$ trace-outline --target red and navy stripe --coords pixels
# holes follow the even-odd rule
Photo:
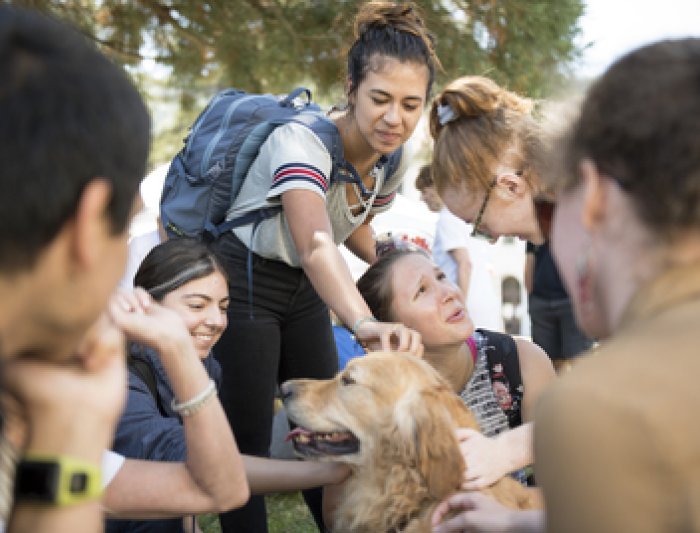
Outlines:
[[[397,193],[398,192],[394,191],[386,195],[380,195],[378,194],[375,198],[373,202],[373,207],[377,208],[378,207],[383,207],[388,205],[392,203]]]
[[[286,183],[293,181],[306,181],[316,186],[325,194],[329,188],[328,179],[324,173],[317,168],[311,165],[299,163],[288,163],[277,168],[274,174],[271,189],[279,187]]]

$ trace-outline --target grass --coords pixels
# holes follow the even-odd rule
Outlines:
[[[266,496],[266,502],[268,514],[268,525],[269,533],[317,533],[318,530],[310,513],[300,493],[295,491],[294,493],[275,494]],[[206,514],[199,517],[199,525],[204,533],[221,533],[217,515],[213,514]]]

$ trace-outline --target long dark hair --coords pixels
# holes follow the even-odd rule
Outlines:
[[[219,272],[227,279],[225,271],[217,257],[211,249],[204,244],[194,239],[188,238],[174,238],[155,246],[144,259],[134,277],[134,286],[144,288],[156,301],[160,301],[169,293],[192,280],[203,278],[214,272]]]

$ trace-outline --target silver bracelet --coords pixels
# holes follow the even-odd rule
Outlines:
[[[201,410],[210,399],[216,396],[216,385],[213,379],[210,379],[206,387],[199,393],[189,400],[181,403],[177,403],[175,398],[172,398],[171,407],[174,411],[182,416],[190,416]]]
[[[362,317],[355,322],[351,330],[351,331],[355,336],[357,333],[358,328],[364,323],[367,322],[377,322],[378,320],[372,316],[364,316],[366,317]]]

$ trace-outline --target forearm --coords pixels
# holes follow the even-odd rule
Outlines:
[[[371,316],[371,312],[359,293],[353,280],[348,266],[327,232],[317,230],[311,238],[311,244],[301,258],[302,266],[319,296],[336,314],[344,324],[351,326],[363,317]]]
[[[469,291],[471,276],[471,265],[464,266],[460,265],[458,272],[458,285],[463,295],[465,303],[467,299]]]
[[[243,504],[249,496],[243,463],[226,416],[218,398],[216,396],[206,402],[203,408],[192,415],[182,417],[187,453],[185,464],[196,485],[210,501],[210,506],[215,509],[232,508]],[[175,343],[170,349],[161,348],[160,355],[177,401],[184,402],[194,397],[207,387],[210,379],[201,361],[194,351],[191,340],[187,338],[184,344]]]
[[[344,467],[338,464],[324,463],[313,461],[279,460],[244,455],[243,460],[250,489],[252,494],[265,494],[273,492],[286,492],[302,490],[338,482],[343,476]]]
[[[495,444],[503,451],[502,455],[506,462],[507,472],[511,472],[532,464],[534,460],[533,445],[533,430],[534,424],[530,422],[508,431],[502,433],[494,438]]]
[[[125,369],[121,349],[123,342],[121,335],[113,338],[106,333],[91,351],[98,358],[97,351],[112,351],[92,373],[78,366],[68,365],[64,366],[18,360],[6,366],[3,386],[5,390],[11,389],[20,397],[26,431],[22,431],[22,442],[18,444],[20,458],[24,455],[31,454],[70,458],[92,464],[99,468],[103,451],[111,444],[115,424],[122,407],[125,384]],[[14,504],[7,528],[9,532],[42,532],[74,533],[101,531],[103,519],[102,509],[97,499],[67,506],[36,505],[18,498]]]
[[[370,219],[368,219],[353,232],[344,243],[345,245],[355,256],[369,264],[373,264],[376,260],[376,245],[371,226],[369,224]]]
[[[99,500],[63,507],[40,505],[19,501],[14,505],[8,528],[8,533],[20,532],[53,533],[76,533],[101,531],[103,516]],[[80,459],[99,465],[101,453],[108,445],[109,439],[105,436],[112,433],[94,434],[89,430],[83,432],[79,424],[63,424],[54,419],[45,424],[35,425],[25,452],[41,453],[51,455],[62,455]],[[79,417],[75,415],[76,422]],[[89,428],[92,424],[86,424]]]
[[[103,530],[103,514],[99,502],[89,502],[67,507],[51,507],[32,505],[24,503],[19,503],[14,506],[11,518],[7,529],[7,533],[92,533]]]
[[[472,268],[471,258],[467,249],[463,247],[460,247],[449,250],[449,254],[456,264],[457,283],[463,295],[465,301],[467,300],[471,278]]]
[[[511,515],[510,524],[505,533],[543,533],[546,531],[545,518],[545,513],[540,510],[523,510],[521,511],[511,511]]]

